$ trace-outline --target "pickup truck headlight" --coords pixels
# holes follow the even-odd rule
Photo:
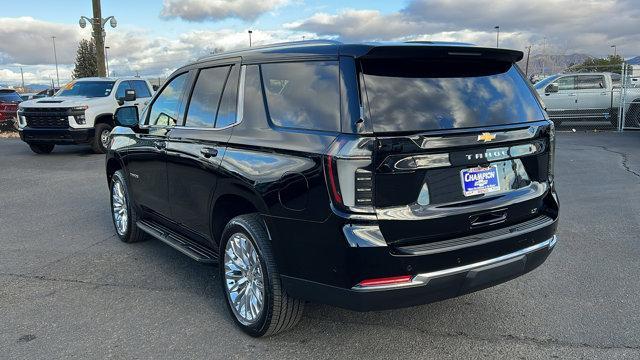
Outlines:
[[[86,124],[85,111],[89,107],[85,105],[86,106],[78,106],[71,108],[71,111],[70,111],[73,116],[76,123],[80,125]]]
[[[80,114],[82,115],[74,115],[75,122],[80,125],[82,125],[86,123],[86,119],[84,114]]]

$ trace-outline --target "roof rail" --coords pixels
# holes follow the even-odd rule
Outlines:
[[[261,50],[280,47],[285,46],[292,46],[315,45],[340,45],[343,43],[337,40],[325,39],[314,39],[312,40],[307,40],[287,42],[282,42],[242,48],[222,52],[204,56],[197,59],[199,61],[204,60],[215,57],[221,55],[227,55],[242,52],[246,52],[256,50]]]

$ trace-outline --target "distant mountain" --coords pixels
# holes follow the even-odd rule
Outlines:
[[[576,54],[562,55],[552,55],[536,54],[531,56],[529,62],[529,68],[528,75],[534,74],[537,75],[545,74],[545,75],[558,73],[573,65],[579,64],[592,57],[591,55],[577,53]],[[521,69],[525,70],[526,60],[526,53],[524,59],[518,63]]]
[[[627,60],[627,63],[631,65],[640,65],[640,56],[637,56]]]

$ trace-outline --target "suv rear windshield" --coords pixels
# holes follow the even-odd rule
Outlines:
[[[535,121],[544,119],[544,114],[529,86],[513,64],[504,62],[435,60],[401,60],[372,59],[361,62],[367,101],[372,119],[374,132],[425,131],[490,126]]]
[[[55,96],[73,96],[96,97],[103,97],[108,96],[111,92],[115,82],[113,81],[79,81],[75,82],[72,82],[64,86]]]
[[[18,93],[13,90],[0,90],[0,101],[3,102],[21,102],[22,100]]]

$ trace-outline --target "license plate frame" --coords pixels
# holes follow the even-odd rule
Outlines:
[[[491,165],[486,167],[480,166],[469,168],[465,168],[460,171],[460,175],[463,194],[466,197],[492,193],[500,190],[500,184],[498,170],[496,165]],[[470,176],[464,176],[468,174]]]

